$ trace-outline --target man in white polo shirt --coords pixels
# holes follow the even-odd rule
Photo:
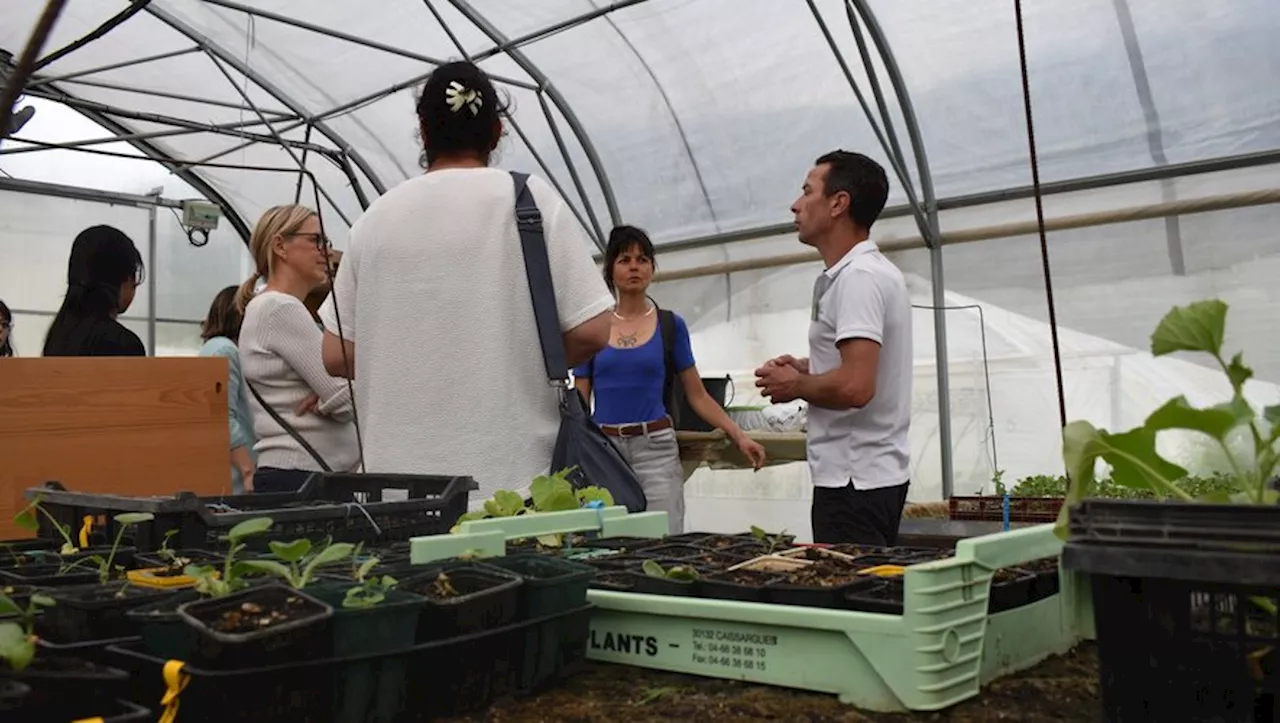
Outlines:
[[[814,286],[809,335],[809,358],[799,360],[787,355],[772,359],[756,371],[758,387],[776,404],[802,398],[808,402],[807,453],[814,490],[811,514],[814,542],[895,545],[909,483],[909,427],[912,392],[912,338],[910,298],[902,275],[869,238],[870,229],[885,206],[889,185],[883,167],[864,155],[837,150],[819,158],[807,176],[801,197],[791,207],[800,241],[819,250],[826,267]]]

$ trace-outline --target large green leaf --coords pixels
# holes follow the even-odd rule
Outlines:
[[[518,493],[508,490],[497,490],[494,494],[493,500],[496,504],[499,511],[495,516],[514,516],[520,513],[524,508],[525,501]]]
[[[328,546],[318,553],[312,562],[312,566],[328,564],[339,561],[351,555],[355,546],[350,543],[335,543]]]
[[[1182,429],[1199,431],[1219,440],[1224,439],[1230,431],[1244,421],[1239,415],[1242,410],[1232,405],[1223,405],[1206,409],[1198,409],[1190,406],[1184,396],[1177,396],[1151,414],[1145,422],[1145,428],[1153,432],[1170,429]]]
[[[1169,495],[1173,481],[1185,477],[1188,471],[1160,457],[1155,448],[1156,431],[1140,427],[1120,434],[1099,433],[1100,440],[1104,448],[1101,456],[1112,468],[1112,480],[1120,484],[1131,487],[1147,487],[1161,495]]]
[[[151,521],[155,519],[154,514],[145,512],[137,512],[133,513],[123,513],[115,515],[114,520],[122,525],[131,525]]]
[[[1096,484],[1095,477],[1096,462],[1105,447],[1101,442],[1100,432],[1087,421],[1076,421],[1068,424],[1063,430],[1063,457],[1068,479],[1068,483],[1065,498],[1055,525],[1055,535],[1065,540],[1069,536],[1068,521],[1070,508],[1082,500],[1092,495]],[[752,534],[761,537],[764,531],[752,526]]]
[[[1184,307],[1175,307],[1162,319],[1151,337],[1151,353],[1157,357],[1178,351],[1195,351],[1220,355],[1225,331],[1227,304],[1219,299],[1195,302]]]
[[[562,511],[568,509],[577,509],[579,505],[573,492],[572,485],[566,480],[557,476],[541,475],[534,479],[530,487],[530,493],[535,509],[539,511]],[[571,501],[566,507],[564,501],[566,497]]]
[[[269,517],[260,517],[246,520],[234,526],[227,534],[227,538],[231,540],[236,540],[265,532],[272,526],[273,520]]]
[[[0,616],[17,615],[22,614],[23,609],[19,606],[10,598],[0,593]]]
[[[582,489],[577,492],[577,496],[581,504],[584,505],[594,501],[600,501],[605,507],[609,507],[615,504],[614,498],[608,489],[596,486],[590,486]]]
[[[287,581],[292,581],[292,570],[283,564],[273,560],[246,560],[235,563],[235,566],[245,571],[249,571],[265,573],[275,575]]]
[[[312,548],[312,544],[310,540],[305,538],[301,538],[290,542],[285,542],[272,540],[268,542],[268,546],[273,554],[282,560],[292,563],[298,562],[303,559]]]
[[[36,514],[38,501],[27,506],[15,515],[14,520],[15,524],[24,529],[33,532],[38,531],[39,527],[39,522]]]
[[[15,671],[22,671],[28,666],[35,654],[35,647],[34,642],[30,640],[21,626],[15,623],[6,622],[0,624],[0,659],[8,661],[10,667]]]

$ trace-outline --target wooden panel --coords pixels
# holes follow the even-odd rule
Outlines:
[[[181,489],[203,494],[229,493],[230,479],[227,398],[228,367],[226,358],[17,358],[0,360],[0,540],[26,536],[11,520],[24,503],[23,492],[48,480],[59,480],[67,489],[137,495],[170,495]]]

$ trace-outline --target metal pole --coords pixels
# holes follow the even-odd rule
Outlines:
[[[129,6],[105,21],[99,26],[85,35],[40,59],[33,67],[33,72],[36,72],[61,58],[70,54],[103,36],[126,21],[145,7],[151,0],[133,0]]]
[[[136,195],[98,189],[41,182],[0,176],[0,191],[5,191],[70,199],[116,205],[144,208],[156,205],[175,208],[180,207],[181,203],[164,199],[157,199],[151,196]]]
[[[508,116],[507,120],[529,150],[535,161],[560,196],[565,199],[568,206],[584,230],[592,236],[592,240],[599,248],[603,249],[603,242],[596,234],[596,230],[583,218],[582,214],[574,204],[567,202],[569,197],[560,183],[555,177],[551,170],[513,116]]]
[[[925,238],[933,240],[930,246],[934,315],[939,421],[939,440],[943,498],[949,498],[953,494],[954,480],[948,359],[945,310],[946,302],[938,208],[925,148],[919,126],[904,79],[886,38],[866,0],[848,0],[856,6],[880,55],[902,111],[911,146],[916,158],[927,223]]]
[[[65,0],[48,0],[26,44],[13,67],[11,72],[4,74],[6,81],[0,91],[0,140],[8,136],[12,119],[13,108],[26,85],[33,71],[33,66],[65,5]]]
[[[603,240],[605,236],[600,225],[592,204],[589,198],[556,122],[548,105],[543,95],[539,94],[538,99],[551,131],[555,142],[565,162],[572,181],[581,199],[594,231],[594,238],[600,249],[604,250]]]
[[[155,356],[157,340],[156,333],[157,301],[157,269],[156,265],[157,253],[158,219],[158,211],[156,205],[152,205],[149,210],[149,239],[148,243],[147,280],[149,302],[148,307],[148,347],[150,356]],[[162,188],[158,187],[151,192],[158,204],[161,195]]]
[[[143,57],[85,69],[62,75],[46,77],[33,81],[29,84],[29,88],[47,84],[59,82],[107,71],[155,61],[168,59],[201,51],[199,47],[192,47]]]
[[[548,98],[555,104],[577,139],[596,177],[614,225],[621,224],[621,216],[613,190],[602,162],[589,136],[570,106],[544,73],[518,49],[508,50],[509,57],[539,84]],[[454,7],[496,44],[502,44],[509,41],[503,33],[465,0],[450,0]],[[584,203],[589,203],[584,195]]]
[[[140,140],[146,140],[207,132],[243,137],[244,133],[222,133],[222,132],[245,127],[261,125],[263,121],[253,120],[226,124],[204,128],[182,128],[170,130],[139,133],[130,133],[105,137],[66,142],[46,143],[40,146],[30,146],[0,149],[0,156],[20,154],[52,149],[73,149]],[[14,138],[15,141],[21,142],[21,138]]]
[[[576,27],[596,18],[601,17],[613,12],[646,2],[648,0],[620,0],[584,13],[516,38],[500,42],[493,47],[474,55],[474,61],[478,62],[500,54],[518,49],[522,46],[551,36],[563,31]]]
[[[171,92],[147,88],[139,88],[95,80],[79,79],[71,79],[57,82],[59,86],[66,85],[80,85],[148,96],[185,101],[192,103],[241,111],[248,111],[252,110],[243,105]],[[274,120],[290,120],[298,118],[295,114],[288,112],[263,109],[264,114],[272,116]]]

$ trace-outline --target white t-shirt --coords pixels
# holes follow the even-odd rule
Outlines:
[[[238,342],[241,369],[244,377],[281,418],[294,428],[334,471],[350,471],[357,467],[359,459],[358,447],[352,417],[351,398],[345,380],[334,378],[324,368],[321,352],[323,335],[302,301],[291,295],[272,290],[263,290],[253,297],[246,309]],[[261,407],[253,395],[246,389],[256,440],[257,464],[261,467],[321,471],[321,465]],[[294,412],[297,404],[313,393],[321,397],[317,412],[297,416]]]
[[[809,333],[811,374],[822,374],[840,367],[841,358],[837,343],[846,339],[865,338],[880,343],[875,395],[870,403],[860,409],[832,410],[810,405],[807,425],[807,455],[814,486],[840,488],[852,481],[857,490],[875,489],[903,484],[909,480],[910,451],[908,434],[911,410],[913,365],[911,304],[905,281],[899,269],[881,253],[875,243],[868,240],[855,245],[842,259],[823,272],[815,284],[813,314]]]
[[[548,383],[537,333],[514,211],[514,187],[511,175],[504,170],[485,168],[435,171],[410,179],[378,198],[351,229],[349,247],[336,275],[334,291],[319,312],[328,332],[338,333],[334,304],[341,317],[343,337],[355,343],[355,392],[367,472],[473,476],[479,482],[481,499],[500,489],[521,489],[548,470],[560,419],[556,392]],[[527,183],[541,211],[561,330],[565,332],[610,309],[615,304],[592,257],[590,240],[563,199],[544,181],[532,176]]]

